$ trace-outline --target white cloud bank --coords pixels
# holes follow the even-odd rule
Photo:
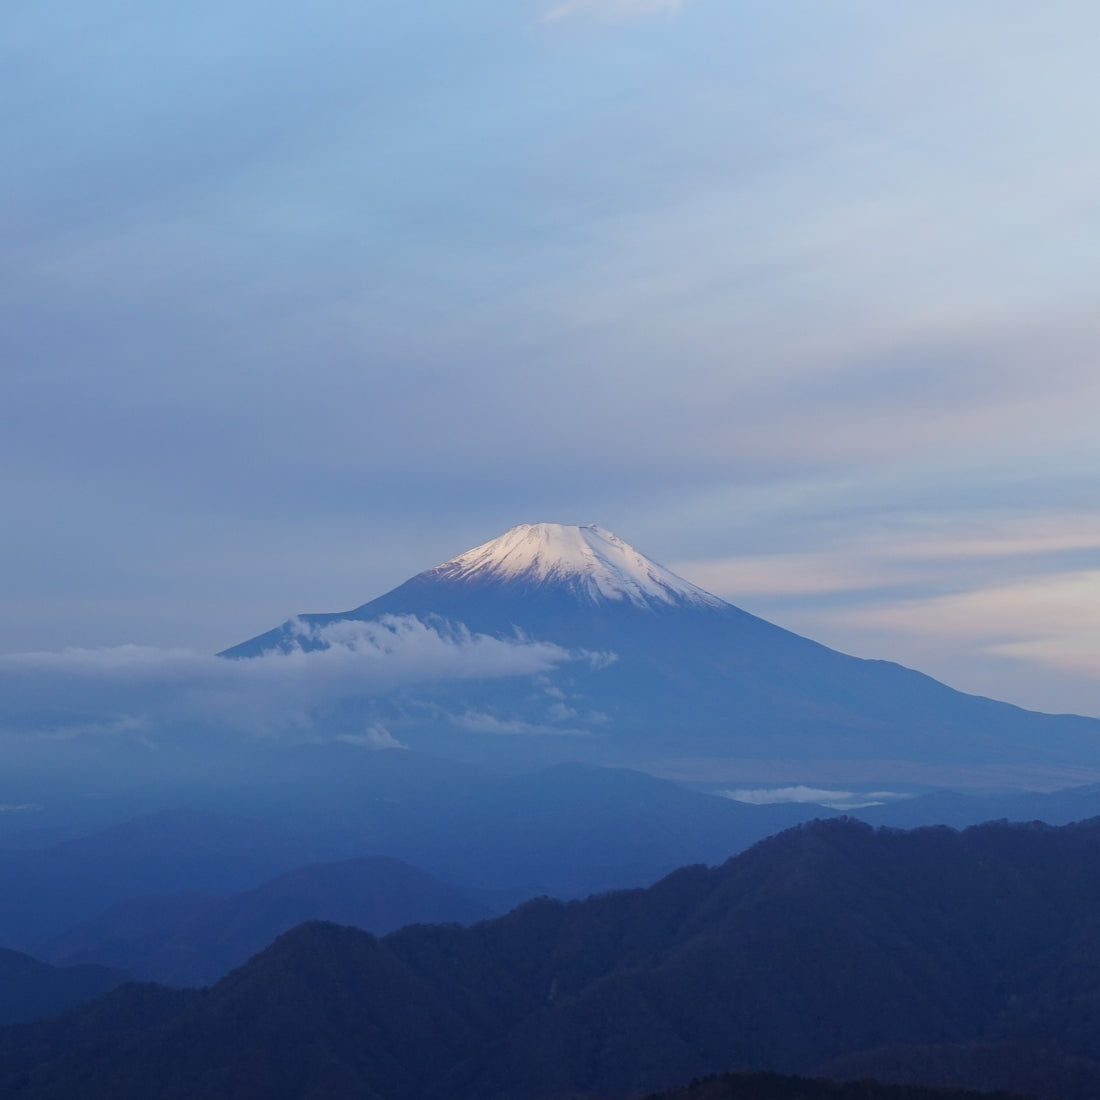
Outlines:
[[[846,810],[873,807],[908,797],[898,792],[886,791],[858,792],[810,787],[803,785],[779,788],[732,789],[719,792],[722,796],[732,800],[753,805],[800,804],[820,805],[827,808]]]
[[[151,741],[174,730],[274,736],[315,732],[317,710],[345,699],[372,696],[410,685],[531,675],[547,672],[564,661],[586,658],[552,644],[525,640],[502,640],[444,624],[429,625],[412,616],[391,616],[369,623],[341,623],[308,632],[311,640],[328,648],[308,650],[298,646],[285,653],[270,653],[258,658],[231,660],[189,651],[136,646],[18,654],[0,657],[0,729],[8,734],[64,739],[88,735]],[[377,748],[399,747],[397,739],[381,725],[371,725],[364,731],[335,731],[333,735]]]

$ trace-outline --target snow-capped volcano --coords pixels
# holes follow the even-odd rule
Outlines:
[[[698,618],[753,618],[640,553],[616,535],[600,527],[539,523],[518,525],[491,540],[416,575],[386,594],[345,612],[301,614],[268,632],[221,652],[221,657],[257,657],[264,653],[325,646],[316,633],[341,622],[370,622],[391,615],[448,620],[478,633],[513,636],[517,633],[566,645],[596,645],[593,634],[621,628],[625,620],[660,620],[666,630],[677,620],[696,622]]]
[[[458,756],[482,759],[583,759],[620,763],[673,759],[722,758],[780,760],[1034,761],[1093,762],[1100,750],[1100,723],[1090,719],[1037,715],[994,701],[961,694],[925,676],[891,663],[849,657],[758,618],[689,583],[599,527],[527,523],[415,576],[383,595],[345,612],[303,614],[221,653],[228,658],[250,658],[328,649],[364,633],[382,636],[402,623],[476,649],[487,638],[506,645],[549,644],[561,661],[537,673],[483,678],[475,672],[406,690],[396,681],[385,690],[335,699],[322,720],[351,735],[378,725],[412,748],[439,747]]]
[[[692,604],[718,608],[726,606],[724,601],[680,577],[645,556],[611,532],[597,526],[570,526],[550,523],[520,524],[498,537],[421,574],[421,578],[465,582],[503,581],[530,586],[562,586],[595,602],[627,601],[639,607]]]
[[[236,658],[301,648],[324,647],[315,634],[340,622],[370,622],[391,615],[448,620],[478,633],[513,636],[517,633],[566,645],[596,645],[594,634],[620,629],[627,620],[659,620],[667,631],[675,620],[694,623],[700,618],[752,618],[716,596],[696,586],[640,553],[614,534],[600,527],[538,523],[522,524],[435,567],[420,572],[390,592],[346,612],[302,614],[268,632],[224,651],[221,655]]]

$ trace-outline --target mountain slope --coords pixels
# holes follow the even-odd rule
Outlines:
[[[381,725],[407,744],[471,758],[546,762],[570,758],[648,767],[658,760],[693,758],[789,761],[791,776],[817,761],[872,761],[931,765],[990,764],[1100,767],[1100,719],[1036,714],[993,700],[967,695],[894,663],[849,657],[757,618],[677,577],[602,529],[525,524],[453,560],[419,574],[392,591],[346,613],[303,615],[221,654],[235,659],[338,645],[341,628],[409,615],[444,631],[462,629],[506,639],[521,636],[554,643],[568,650],[554,669],[540,676],[452,682],[334,701],[320,720],[337,732]]]
[[[0,850],[0,932],[8,940],[21,946],[39,943],[123,899],[138,895],[185,891],[217,893],[251,886],[308,861],[302,847],[276,828],[248,819],[193,810],[164,810],[38,850]]]
[[[78,1003],[96,997],[129,980],[131,976],[124,971],[96,965],[51,966],[19,952],[0,949],[0,1026],[51,1016],[60,1013]]]
[[[226,854],[255,842],[267,817],[274,837],[294,823],[288,851],[307,851],[328,862],[317,869],[298,869],[258,886],[251,866],[240,866],[240,879],[217,878],[219,898],[193,893],[202,864],[181,860],[171,844],[155,881],[171,896],[146,896],[151,880],[119,859],[126,838],[152,831],[147,817],[80,843],[83,876],[98,885],[97,896],[112,904],[91,916],[81,908],[67,930],[56,936],[57,915],[37,893],[43,883],[59,877],[77,893],[66,905],[75,909],[81,884],[69,881],[73,863],[53,849],[20,853],[20,865],[8,866],[8,897],[23,909],[25,931],[47,930],[23,948],[51,963],[94,962],[123,967],[145,979],[188,981],[217,977],[220,972],[194,968],[202,958],[236,964],[300,919],[329,919],[383,933],[411,921],[468,921],[487,914],[437,878],[460,884],[497,913],[540,893],[572,898],[610,889],[649,884],[686,862],[719,862],[765,837],[824,810],[797,805],[751,806],[689,790],[630,770],[564,764],[530,774],[504,776],[397,751],[366,753],[347,744],[303,756],[300,746],[288,763],[285,784],[245,790],[230,788],[226,796],[250,817],[208,817]],[[361,852],[390,854],[433,873],[432,887],[405,875],[396,859],[344,857]],[[223,955],[254,919],[267,931]],[[262,919],[268,909],[282,926]]]
[[[205,985],[218,979],[269,944],[276,936],[307,920],[329,920],[380,934],[414,923],[468,923],[490,916],[489,911],[460,891],[403,862],[383,857],[365,857],[332,863],[315,864],[284,874],[251,890],[225,898],[209,899],[196,911],[193,896],[141,899],[115,908],[61,936],[43,950],[44,957],[61,964],[113,958],[136,977],[177,985]],[[150,935],[151,917],[160,917],[160,936]],[[154,910],[174,908],[175,922]]]
[[[922,1088],[909,1085],[889,1084],[866,1079],[844,1083],[820,1078],[810,1079],[766,1073],[751,1074],[725,1074],[691,1082],[686,1086],[649,1096],[642,1100],[978,1100],[982,1097],[988,1100],[1023,1100],[1014,1093],[965,1091],[956,1089]]]
[[[903,833],[834,820],[790,830],[715,869],[685,868],[647,890],[619,892],[568,904],[542,899],[472,928],[410,927],[382,939],[328,924],[305,924],[282,937],[163,1026],[134,1041],[39,1067],[29,1084],[0,1080],[5,1095],[24,1100],[70,1095],[76,1079],[84,1097],[371,1097],[382,1100],[541,1100],[580,1094],[624,1096],[732,1068],[806,1072],[864,1050],[1011,1040],[1037,1040],[1085,1080],[1100,1051],[1100,1018],[1091,1010],[1100,994],[1100,967],[1095,914],[1100,908],[1100,821],[1059,828],[991,825],[956,833],[942,828]]]

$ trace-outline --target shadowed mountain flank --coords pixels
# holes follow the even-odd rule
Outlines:
[[[205,898],[190,895],[140,899],[124,903],[73,929],[41,950],[45,957],[61,962],[115,959],[136,977],[177,985],[205,985],[217,980],[294,926],[308,920],[326,920],[382,934],[412,923],[468,923],[490,916],[490,911],[459,890],[401,861],[382,857],[364,857],[351,860],[313,865],[284,874],[249,891],[223,898]]]
[[[83,1001],[96,997],[129,980],[130,976],[126,971],[98,965],[51,966],[20,952],[0,948],[0,1026],[29,1021],[58,1014]]]
[[[1065,827],[988,825],[957,832],[941,827],[899,833],[838,819],[789,830],[717,868],[686,867],[647,889],[606,894],[577,902],[531,901],[505,917],[468,927],[413,926],[379,939],[351,928],[313,923],[296,928],[190,1004],[174,1020],[93,1056],[63,1049],[41,1059],[24,1084],[0,1077],[14,1098],[63,1096],[78,1073],[84,1097],[376,1097],[380,1100],[541,1100],[575,1095],[628,1096],[730,1069],[812,1073],[843,1058],[888,1048],[1024,1041],[1044,1044],[1088,1080],[1088,1063],[1100,1061],[1100,960],[1095,914],[1100,911],[1100,821]]]

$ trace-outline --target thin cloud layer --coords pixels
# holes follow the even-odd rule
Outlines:
[[[338,623],[332,629],[311,632],[311,641],[327,644],[327,649],[296,649],[247,660],[229,660],[187,651],[135,646],[0,656],[0,729],[11,735],[53,739],[87,737],[152,741],[184,732],[234,736],[340,736],[374,748],[397,747],[398,741],[384,726],[375,724],[360,733],[315,728],[314,713],[318,707],[330,707],[343,699],[368,697],[412,685],[542,674],[573,658],[569,652],[549,643],[501,640],[456,628],[428,625],[411,616],[389,616],[375,623]]]
[[[858,792],[825,788],[814,788],[803,785],[788,787],[772,788],[730,789],[717,792],[722,796],[736,801],[754,805],[801,804],[819,805],[838,810],[848,810],[872,807],[910,797],[902,793],[890,791],[878,791]]]
[[[878,531],[822,520],[813,550],[778,548],[719,559],[679,562],[676,571],[736,604],[802,634],[851,654],[894,660],[934,676],[959,689],[1046,711],[1100,715],[1100,676],[1095,654],[1100,650],[1100,576],[1094,566],[1100,553],[1100,520],[1089,510],[954,508],[946,512],[914,511],[904,515],[886,506]]]
[[[848,612],[847,619],[861,625],[910,632],[929,640],[937,638],[968,641],[992,653],[1039,662],[1063,671],[1071,671],[1087,677],[1100,686],[1100,670],[1094,657],[1100,644],[1100,569],[1041,575],[969,591]]]
[[[674,569],[701,586],[733,600],[748,596],[813,596],[829,593],[855,593],[912,585],[958,584],[960,578],[969,577],[980,587],[987,587],[991,569],[1009,569],[1013,574],[1058,572],[1063,561],[1078,556],[1100,554],[1100,517],[1078,512],[1051,512],[1026,516],[985,515],[979,520],[967,515],[933,519],[919,516],[891,531],[870,533],[855,531],[834,535],[833,543],[810,551],[742,555],[710,560],[679,562]]]
[[[579,17],[593,17],[609,21],[618,21],[662,14],[673,14],[680,10],[685,0],[565,0],[551,8],[545,17],[549,22]]]

